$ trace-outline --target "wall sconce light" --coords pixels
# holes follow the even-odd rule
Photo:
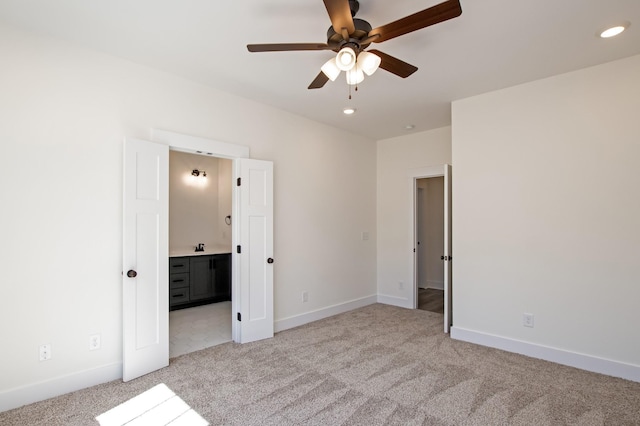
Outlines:
[[[206,171],[202,170],[194,169],[192,172],[192,176],[197,177],[201,175],[203,176],[201,177],[206,177]]]

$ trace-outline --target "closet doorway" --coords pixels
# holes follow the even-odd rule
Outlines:
[[[444,176],[416,179],[416,222],[417,234],[416,257],[416,282],[418,289],[418,309],[444,314],[444,270],[441,257],[444,252]]]
[[[446,164],[441,166],[432,166],[419,169],[413,169],[409,172],[411,188],[411,208],[412,219],[410,232],[412,236],[411,271],[413,278],[413,291],[411,303],[414,309],[419,309],[420,305],[439,312],[442,305],[444,332],[448,333],[453,322],[452,307],[452,279],[451,210],[452,178],[451,165]]]

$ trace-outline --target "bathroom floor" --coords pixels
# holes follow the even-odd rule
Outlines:
[[[170,358],[231,341],[231,302],[227,301],[169,312],[169,333],[170,337],[169,354]]]

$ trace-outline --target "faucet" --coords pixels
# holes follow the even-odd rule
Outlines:
[[[195,251],[196,252],[203,252],[204,250],[204,245],[205,247],[204,243],[200,243],[196,246]]]

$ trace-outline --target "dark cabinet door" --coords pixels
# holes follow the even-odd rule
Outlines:
[[[189,300],[193,301],[210,298],[215,295],[215,289],[214,285],[216,278],[216,274],[213,256],[202,255],[204,256],[194,256],[190,258],[189,270],[190,274]]]
[[[231,255],[229,254],[214,255],[216,275],[215,284],[215,296],[221,298],[221,300],[231,300],[231,277],[230,273],[231,265]]]

